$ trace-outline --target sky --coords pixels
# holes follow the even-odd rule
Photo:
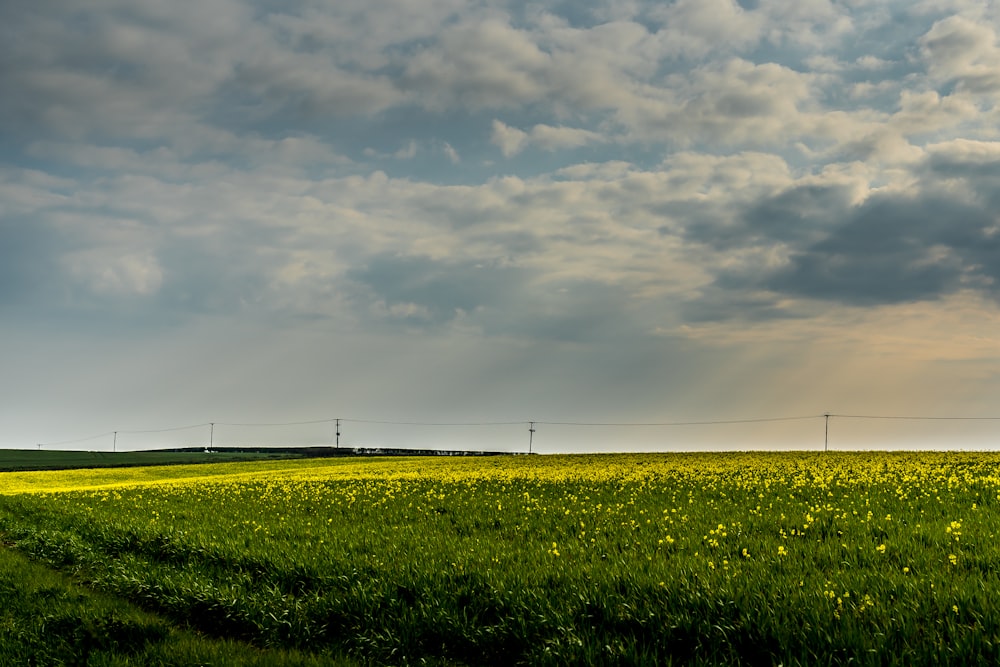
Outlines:
[[[588,427],[538,423],[534,451],[823,448],[824,415],[1000,417],[1000,4],[977,0],[566,0],[52,0],[0,6],[0,447],[125,449],[174,444],[328,444],[341,417],[344,444],[526,449],[529,422],[665,423],[807,417],[801,420],[712,425]],[[830,448],[991,447],[1000,443],[1000,421],[832,419]],[[486,426],[394,426],[373,421],[491,424]],[[235,427],[235,423],[322,422],[292,427]]]

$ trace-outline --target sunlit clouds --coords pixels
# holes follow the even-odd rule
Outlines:
[[[22,446],[141,420],[138,427],[216,419],[277,421],[352,413],[405,418],[661,420],[691,416],[752,417],[868,408],[870,412],[983,414],[1000,398],[995,335],[1000,274],[998,10],[989,2],[695,2],[473,3],[460,0],[301,3],[273,6],[248,0],[169,4],[108,1],[0,8],[0,171],[0,316],[5,374],[2,444]]]

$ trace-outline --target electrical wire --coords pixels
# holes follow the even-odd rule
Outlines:
[[[95,440],[99,438],[109,437],[114,435],[114,431],[110,431],[105,433],[83,438],[59,441],[43,443],[38,443],[39,448],[44,447],[64,445],[69,444],[73,444]]]
[[[549,421],[534,421],[533,424],[568,426],[603,427],[665,427],[699,425],[712,425],[735,424],[788,421],[823,418],[824,414],[803,416],[723,420],[663,422],[571,422]]]
[[[324,419],[304,421],[272,423],[240,423],[218,422],[212,422],[217,426],[246,427],[271,427],[288,426],[311,425],[336,422],[337,418]]]
[[[124,434],[139,434],[160,433],[194,429],[207,427],[211,425],[209,422],[184,426],[157,429],[139,430],[119,430],[115,433]]]
[[[715,425],[728,425],[805,420],[825,418],[887,420],[917,420],[926,421],[937,420],[960,421],[999,421],[1000,416],[930,416],[908,415],[870,415],[827,413],[823,414],[759,418],[658,422],[595,422],[534,420],[512,421],[450,422],[411,421],[335,418],[289,422],[260,422],[256,423],[210,422],[181,426],[155,429],[110,431],[89,437],[42,443],[38,443],[38,448],[80,443],[120,434],[143,434],[162,433],[214,426],[247,427],[281,427],[338,423],[407,426],[463,427],[510,426],[526,426],[532,429],[536,426],[609,427],[623,428],[632,427],[669,427]]]
[[[940,420],[961,421],[965,420],[974,421],[983,421],[1000,420],[1000,416],[911,416],[861,415],[839,414],[830,413],[829,417],[843,418],[862,419],[897,420]]]
[[[339,419],[343,423],[356,423],[367,424],[390,425],[432,426],[494,426],[517,425],[527,425],[530,421],[492,422],[439,422],[405,421],[371,420],[357,419]]]

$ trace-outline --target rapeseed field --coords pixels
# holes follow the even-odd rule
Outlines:
[[[104,595],[117,596],[197,633],[312,656],[345,656],[361,664],[700,664],[801,665],[988,664],[1000,661],[1000,455],[988,453],[756,453],[332,459],[0,475],[0,535],[8,547],[68,574]]]

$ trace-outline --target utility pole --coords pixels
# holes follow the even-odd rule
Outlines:
[[[529,424],[529,454],[532,454],[533,435],[535,431],[534,424],[535,422],[531,421]]]
[[[824,448],[824,452],[828,452],[828,445],[829,423],[830,413],[824,413],[825,421],[825,429]]]
[[[336,419],[336,429],[335,433],[336,441],[335,439],[336,448],[340,449],[339,448],[339,442],[341,433],[340,430],[340,419]]]
[[[119,432],[115,431],[114,430],[113,448],[113,452],[116,452],[117,434]]]

